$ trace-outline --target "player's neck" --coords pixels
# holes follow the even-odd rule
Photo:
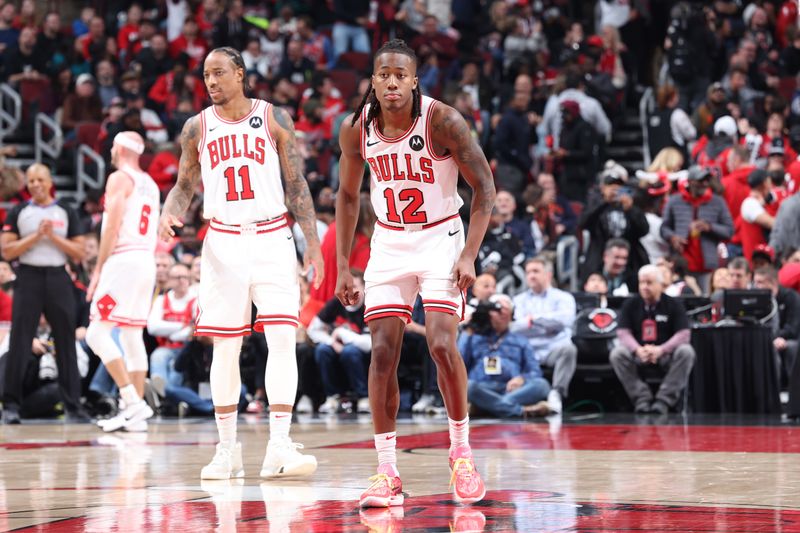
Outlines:
[[[388,111],[381,108],[378,123],[381,128],[381,132],[385,135],[392,136],[407,131],[411,126],[414,120],[411,113],[411,105],[410,107],[395,111]]]
[[[226,120],[235,121],[240,120],[249,114],[252,109],[252,101],[243,94],[236,97],[223,104],[214,104],[216,110],[219,115]]]

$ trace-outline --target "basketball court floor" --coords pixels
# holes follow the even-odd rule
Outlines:
[[[356,502],[376,464],[369,416],[299,417],[291,435],[319,460],[318,472],[307,480],[262,481],[258,476],[269,432],[264,417],[240,417],[239,436],[243,443],[246,478],[237,482],[201,482],[198,471],[211,459],[217,436],[213,419],[156,420],[146,434],[105,434],[91,426],[36,422],[18,426],[0,426],[0,531],[191,531],[328,532],[345,531],[410,532],[669,531],[800,532],[800,428],[774,419],[689,416],[665,418],[580,414],[559,419],[512,422],[473,420],[470,441],[488,490],[484,502],[464,507],[451,502],[447,461],[448,437],[446,419],[425,417],[402,420],[398,430],[398,460],[407,499],[403,508],[360,510]]]

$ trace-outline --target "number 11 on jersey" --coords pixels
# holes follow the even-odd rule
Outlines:
[[[242,188],[241,195],[237,191],[236,177],[237,173],[233,167],[229,167],[225,169],[224,174],[227,184],[226,200],[230,202],[234,201],[254,199],[254,192],[251,187],[249,168],[246,164],[238,168],[238,175],[241,180]]]

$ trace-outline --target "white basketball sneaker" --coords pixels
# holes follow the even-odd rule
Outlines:
[[[103,421],[99,421],[98,424],[105,432],[112,432],[130,427],[136,427],[142,422],[153,416],[154,412],[145,401],[141,400],[127,407],[114,417]]]
[[[210,463],[201,469],[201,479],[212,480],[227,480],[233,478],[237,478],[244,477],[244,471],[242,457],[241,443],[237,442],[233,448],[226,446],[221,443],[217,443],[215,456]]]
[[[301,454],[296,450],[304,448],[302,444],[292,442],[288,436],[284,438],[270,439],[260,473],[261,477],[269,478],[295,476],[307,476],[312,474],[317,469],[317,462],[314,456]]]

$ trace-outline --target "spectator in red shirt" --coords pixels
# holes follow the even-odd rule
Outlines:
[[[303,51],[304,55],[313,61],[318,68],[325,69],[330,69],[334,67],[335,61],[331,40],[323,34],[314,31],[312,20],[308,15],[298,17],[296,26],[298,35],[303,43]]]
[[[170,43],[169,51],[172,58],[176,59],[184,52],[190,59],[188,67],[191,70],[195,69],[204,59],[208,50],[208,45],[204,38],[200,36],[197,22],[189,17],[184,23],[181,35]]]
[[[746,259],[752,260],[753,251],[760,245],[764,245],[768,243],[767,233],[772,229],[774,222],[774,217],[768,213],[765,207],[772,199],[771,191],[772,187],[771,179],[766,171],[759,169],[755,169],[750,173],[747,182],[751,190],[749,196],[741,203],[740,220],[735,222],[735,234],[739,234],[739,241],[742,245],[743,254]]]
[[[107,38],[105,32],[105,23],[102,18],[98,16],[94,16],[89,23],[89,32],[80,38],[82,53],[85,60],[94,64],[105,56],[107,49]]]
[[[126,22],[123,26],[119,28],[117,35],[117,44],[120,55],[120,60],[126,61],[129,56],[132,46],[139,39],[139,27],[142,17],[142,7],[137,3],[132,3],[128,9]]]
[[[747,183],[748,176],[756,168],[749,162],[749,154],[746,148],[742,146],[733,147],[728,158],[728,165],[730,172],[722,178],[721,182],[725,190],[724,196],[730,212],[731,216],[734,221],[739,217],[742,201],[749,195],[750,189]]]
[[[163,149],[157,153],[146,171],[150,174],[162,193],[162,197],[169,191],[176,182],[179,161],[178,157],[180,152],[178,145],[171,143],[162,145]]]

